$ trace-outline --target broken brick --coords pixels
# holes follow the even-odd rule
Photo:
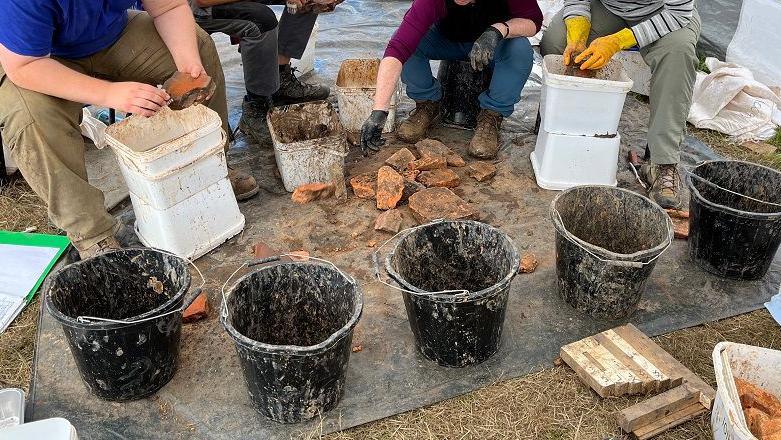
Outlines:
[[[407,148],[402,148],[389,157],[384,163],[388,165],[400,172],[403,172],[407,168],[408,164],[416,159],[415,155]]]
[[[428,171],[436,169],[441,169],[447,167],[447,162],[444,156],[426,156],[414,161],[411,161],[408,165],[408,170]]]
[[[184,323],[189,323],[198,321],[207,318],[210,309],[206,292],[199,294],[189,307],[187,307],[183,313],[182,319]]]
[[[203,71],[198,78],[193,78],[189,73],[177,72],[163,83],[163,87],[169,95],[171,99],[169,107],[174,110],[181,110],[197,103],[201,103],[210,99],[216,89],[216,83]]]
[[[446,168],[444,169],[439,169],[421,172],[417,179],[421,183],[427,187],[441,187],[454,188],[460,185],[460,178],[455,172]]]
[[[377,174],[373,173],[366,173],[350,178],[350,184],[356,196],[365,199],[372,199],[375,197],[376,189]]]
[[[336,189],[334,183],[308,183],[310,184],[299,185],[294,191],[292,195],[292,199],[295,203],[302,204],[309,203],[309,202],[330,197],[334,195]]]
[[[463,158],[441,142],[434,139],[425,139],[418,142],[415,146],[421,157],[437,157],[435,156],[445,157],[447,165],[457,167],[464,167],[466,164]]]
[[[448,166],[457,167],[462,167],[466,166],[466,162],[465,161],[461,156],[456,153],[452,152],[452,153],[446,156],[446,158]]]
[[[416,180],[418,176],[421,172],[420,170],[408,170],[401,174],[407,181],[416,181]]]
[[[275,250],[263,242],[259,242],[252,246],[252,250],[253,256],[257,259],[263,259],[278,255],[279,253]]]
[[[471,205],[453,193],[450,189],[441,187],[432,187],[418,192],[411,196],[409,200],[409,207],[416,219],[420,222],[429,222],[441,218],[453,220],[464,219],[477,219],[479,215],[478,211]]]
[[[689,227],[690,223],[689,218],[690,215],[688,211],[682,211],[671,209],[666,209],[667,212],[671,219],[673,227],[674,233],[674,237],[680,239],[687,239],[689,235]]]
[[[519,273],[525,274],[528,273],[533,273],[536,269],[539,263],[536,257],[532,254],[526,254],[521,257],[520,264]]]
[[[378,170],[376,196],[377,201],[376,205],[378,209],[386,210],[395,208],[403,196],[404,182],[404,178],[390,166],[383,166]]]
[[[310,255],[309,251],[303,250],[297,250],[299,251],[294,251],[288,252],[287,257],[292,261],[306,261],[309,259]]]
[[[497,172],[497,169],[495,165],[489,162],[484,162],[480,161],[469,164],[468,175],[480,182],[485,181],[495,176]]]
[[[363,349],[362,345],[357,345],[352,347],[352,352],[354,353],[361,352]]]
[[[755,408],[760,410],[773,417],[781,417],[781,403],[779,399],[762,388],[744,380],[736,378],[735,382],[739,397],[743,408]]]
[[[401,212],[397,209],[390,209],[390,210],[383,212],[376,218],[374,228],[376,230],[397,234],[401,228],[402,220]]]

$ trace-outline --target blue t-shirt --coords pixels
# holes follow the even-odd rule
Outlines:
[[[127,24],[127,11],[137,0],[0,0],[0,43],[16,54],[30,56],[45,56],[49,54],[59,57],[73,59],[86,57],[107,48],[117,41]]]

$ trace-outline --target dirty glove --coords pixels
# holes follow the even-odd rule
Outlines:
[[[493,26],[489,26],[486,30],[475,42],[469,55],[470,61],[473,69],[481,71],[493,60],[496,49],[499,43],[503,38],[501,32]]]
[[[581,63],[581,70],[585,70],[590,69],[595,70],[604,67],[612,58],[615,54],[621,50],[628,49],[638,44],[634,34],[629,28],[625,28],[614,34],[599,38],[593,41],[585,51],[575,58],[575,63]]]
[[[563,64],[568,67],[578,55],[585,50],[588,38],[590,32],[591,24],[588,18],[580,16],[565,19],[567,45],[563,53]]]
[[[380,110],[373,110],[369,117],[363,125],[361,131],[361,148],[364,155],[368,155],[368,150],[379,151],[386,141],[381,137],[389,112]]]

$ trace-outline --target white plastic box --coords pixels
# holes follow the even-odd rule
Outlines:
[[[314,70],[314,66],[315,56],[314,57],[319,30],[319,23],[315,22],[312,32],[304,51],[300,59],[291,59],[291,67],[296,68],[301,76]],[[272,7],[279,21],[281,17],[284,6],[278,6],[276,5]]]
[[[220,129],[221,121],[215,112],[201,105],[177,111],[166,108],[151,118],[131,117],[106,129],[106,140],[116,154],[124,177],[127,183],[136,217],[136,233],[145,245],[165,250],[185,258],[196,259],[213,249],[243,229],[245,220],[240,211],[227,176],[227,167],[224,149],[227,135]]]
[[[300,185],[319,182],[327,182],[344,177],[344,159],[347,154],[346,138],[337,114],[330,103],[323,101],[306,103],[273,108],[268,114],[267,119],[274,147],[277,165],[285,188],[288,192],[292,192]],[[281,129],[284,121],[292,119],[310,127],[320,125],[327,127],[327,135],[299,141],[283,142]]]
[[[77,430],[64,418],[50,418],[24,424],[14,427],[0,430],[0,440],[78,440]]]
[[[714,440],[757,440],[748,428],[737,391],[734,378],[740,378],[760,387],[781,399],[781,351],[730,342],[721,342],[715,346],[712,356],[717,384],[717,389],[711,416],[711,422]]]
[[[25,399],[23,390],[15,388],[9,388],[5,389],[0,389],[0,430],[14,426],[18,426],[24,422],[24,415]]]
[[[340,121],[346,131],[356,132],[361,130],[363,124],[372,112],[376,90],[376,82],[380,61],[379,59],[348,59],[342,63],[336,81],[336,89]],[[385,126],[383,132],[393,132],[395,125],[397,104],[400,96],[400,87],[397,82],[396,90],[392,97]]]
[[[613,59],[603,68],[598,71],[596,78],[582,78],[566,75],[561,55],[546,55],[543,60],[543,80],[540,110],[542,122],[541,129],[553,134],[577,135],[581,136],[614,135],[618,133],[618,125],[626,96],[633,85],[619,61]]]
[[[617,182],[618,157],[620,148],[621,139],[619,135],[609,137],[577,136],[554,134],[541,130],[537,138],[536,146],[530,157],[537,183],[541,188],[551,190],[562,190],[581,185],[608,185],[615,186]]]

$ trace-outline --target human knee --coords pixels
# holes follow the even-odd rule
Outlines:
[[[275,29],[278,25],[278,20],[272,9],[265,5],[260,3],[252,3],[256,6],[251,13],[251,20],[256,26],[258,32],[263,33]]]
[[[533,50],[527,38],[513,38],[515,39],[505,40],[503,44],[504,45],[496,62],[508,62],[516,69],[521,70],[529,68],[533,62]]]

